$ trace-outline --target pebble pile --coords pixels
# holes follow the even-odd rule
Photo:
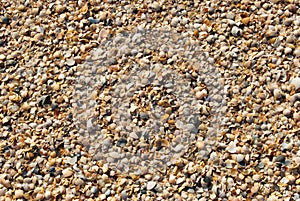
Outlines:
[[[0,200],[174,200],[225,200],[269,200],[300,200],[300,144],[299,137],[300,115],[300,12],[298,0],[251,1],[247,0],[205,1],[139,1],[94,0],[64,1],[10,1],[0,0]],[[125,32],[132,33],[138,30],[165,30],[178,36],[184,45],[197,47],[205,59],[199,67],[193,65],[194,56],[165,51],[163,41],[157,41],[161,47],[152,48],[147,46],[138,49],[108,49],[120,47],[108,42],[116,39]],[[102,82],[91,96],[93,110],[85,110],[84,114],[90,113],[96,117],[80,125],[81,103],[80,84],[91,84],[89,80],[82,82],[81,78],[90,77],[82,73],[94,73]],[[146,147],[151,154],[142,153],[154,162],[153,156],[161,151],[168,151],[165,147],[172,147],[178,155],[163,166],[152,169],[153,164],[130,163],[141,149]],[[211,104],[219,103],[215,112],[221,115],[221,132],[211,135],[215,120],[210,114],[214,110]],[[154,128],[151,119],[157,118],[159,135],[152,134],[148,137],[136,135],[145,128]],[[95,71],[89,71],[93,65],[88,61],[99,62],[99,47],[113,54],[106,56],[106,63],[97,64]],[[164,88],[153,82],[169,78],[165,73],[174,72],[172,79],[178,81]],[[214,74],[200,71],[202,65],[219,76],[214,83],[206,82],[204,75]],[[187,109],[195,109],[191,114],[198,115],[200,119],[184,119],[185,100]],[[120,158],[128,160],[133,171],[115,166]],[[177,127],[190,134],[186,145],[176,138],[182,132]],[[109,150],[116,147],[129,153],[128,158],[118,152]],[[160,105],[157,116],[148,110],[156,104]],[[175,95],[178,90],[183,90],[187,100]],[[145,70],[145,76],[140,69],[150,63],[150,71]],[[188,79],[190,92],[181,87]],[[124,107],[129,105],[130,109],[123,119]],[[128,86],[133,82],[125,78],[132,79],[135,87]],[[128,88],[117,87],[126,84]],[[139,80],[142,75],[147,79]],[[176,89],[171,93],[169,88]],[[123,105],[119,100],[125,100]]]

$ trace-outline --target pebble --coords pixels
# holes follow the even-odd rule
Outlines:
[[[19,189],[18,189],[16,190],[15,191],[15,198],[20,199],[21,197],[22,199],[24,195],[24,191]]]
[[[244,155],[240,154],[237,154],[236,159],[237,162],[242,162],[244,159]]]
[[[105,194],[101,194],[100,196],[100,200],[106,200],[107,196]]]
[[[67,178],[72,176],[73,174],[73,172],[71,168],[66,168],[68,169],[64,169],[62,172],[62,174],[63,178]]]
[[[273,94],[275,98],[276,100],[277,98],[277,100],[282,98],[282,93],[280,89],[274,89]]]
[[[275,158],[275,162],[279,162],[283,163],[285,160],[286,159],[284,155],[280,155]]]
[[[148,189],[146,190],[150,190],[154,189],[154,187],[158,184],[154,181],[149,181],[147,184],[146,188]]]
[[[300,78],[298,77],[296,77],[292,79],[290,83],[292,85],[296,88],[294,89],[297,90],[300,88]]]
[[[177,26],[180,21],[177,17],[174,17],[171,21],[171,26],[176,27],[177,27]]]
[[[231,31],[231,32],[233,36],[237,36],[241,35],[241,31],[238,27],[234,26],[233,27]]]
[[[75,59],[71,58],[72,59],[68,59],[66,62],[67,65],[71,67],[75,65],[76,62]]]
[[[159,12],[161,9],[161,7],[158,2],[152,2],[154,3],[150,4],[150,6],[154,11]]]

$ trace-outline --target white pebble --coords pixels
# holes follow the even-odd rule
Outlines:
[[[19,189],[17,190],[15,190],[15,197],[18,198],[22,198],[24,195],[24,191]]]
[[[290,47],[286,47],[284,50],[285,55],[286,54],[289,54],[293,51]]]
[[[180,184],[184,182],[185,180],[185,178],[184,177],[180,177],[182,178],[178,178],[176,181],[176,184]]]
[[[207,95],[207,91],[208,90],[204,89],[201,91],[196,92],[196,98],[200,100],[206,97]]]
[[[171,21],[171,26],[176,27],[178,25],[179,21],[180,20],[176,17],[174,17]]]
[[[294,85],[296,91],[297,90],[300,88],[300,78],[298,77],[296,77],[291,80],[291,85]]]
[[[156,182],[152,181],[151,181],[147,183],[147,190],[151,190],[156,186]]]
[[[273,94],[276,100],[277,98],[277,100],[280,99],[282,97],[281,92],[281,90],[279,89],[274,89]]]
[[[237,154],[236,159],[237,162],[240,162],[244,160],[244,155],[240,154]]]
[[[234,26],[231,31],[232,35],[234,36],[238,36],[239,35],[241,31],[238,27]]]
[[[68,169],[64,169],[62,172],[64,178],[68,178],[68,177],[72,176],[73,172],[71,169],[72,168],[66,168]]]

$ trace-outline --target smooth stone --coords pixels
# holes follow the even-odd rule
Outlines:
[[[66,62],[67,65],[71,67],[72,66],[74,66],[76,62],[75,59],[71,58],[72,59],[68,59]]]
[[[100,200],[106,200],[106,196],[107,197],[105,194],[101,194],[100,196]]]
[[[63,176],[62,174],[63,178],[67,178],[72,176],[73,174],[73,170],[72,172],[71,168],[66,168],[68,169],[64,169],[62,172]]]
[[[19,189],[17,190],[15,190],[15,198],[18,198],[16,199],[21,198],[24,196],[24,191]]]
[[[148,181],[146,188],[148,189],[146,190],[151,190],[156,186],[156,182],[152,181],[151,181],[149,183]]]
[[[234,36],[236,36],[240,35],[241,31],[238,27],[234,26],[231,31],[231,34]]]
[[[157,12],[161,10],[161,7],[158,2],[154,2],[149,6],[156,12]]]
[[[180,20],[176,17],[174,17],[171,21],[171,26],[176,27],[178,25],[179,21]]]
[[[283,163],[285,161],[286,157],[284,155],[280,155],[275,158],[275,162],[279,162]]]
[[[298,77],[296,77],[292,79],[290,83],[292,85],[294,85],[296,91],[297,90],[300,88],[300,78]]]
[[[244,160],[244,155],[240,154],[237,154],[236,159],[237,162],[240,162]]]
[[[66,157],[65,159],[65,163],[67,163],[73,165],[77,162],[77,156],[73,157]]]
[[[2,22],[5,24],[9,24],[9,18],[5,16],[3,17],[2,18]]]

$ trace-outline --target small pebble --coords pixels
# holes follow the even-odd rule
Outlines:
[[[298,77],[296,77],[292,79],[290,83],[290,84],[294,86],[296,91],[300,88],[300,78]]]
[[[285,160],[285,156],[284,155],[280,155],[275,158],[275,162],[279,162],[283,163]]]
[[[149,181],[147,184],[147,190],[151,190],[155,187],[157,183],[154,181]]]
[[[24,194],[24,192],[25,191],[19,189],[15,190],[15,197],[18,199],[23,198]]]
[[[73,172],[71,168],[66,168],[68,169],[64,169],[62,172],[63,175],[61,175],[65,178],[71,177],[73,174]]]

